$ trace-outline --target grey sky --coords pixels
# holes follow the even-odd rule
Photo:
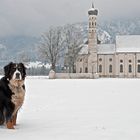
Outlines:
[[[36,36],[47,29],[50,26],[63,25],[69,23],[73,23],[82,21],[86,21],[88,20],[87,15],[87,10],[90,8],[92,0],[0,0],[0,36],[15,35],[21,34],[22,35],[34,35]],[[99,15],[98,20],[105,19],[116,18],[121,17],[125,18],[126,16],[127,18],[134,17],[139,17],[140,11],[140,1],[138,0],[95,0],[93,1],[95,6],[99,11]]]

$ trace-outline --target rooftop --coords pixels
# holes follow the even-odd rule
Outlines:
[[[140,35],[124,35],[126,36],[122,35],[124,36],[116,36],[116,52],[140,52]]]

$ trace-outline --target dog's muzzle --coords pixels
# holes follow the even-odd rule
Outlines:
[[[15,80],[22,80],[21,73],[19,71],[15,71],[15,72],[12,79]]]

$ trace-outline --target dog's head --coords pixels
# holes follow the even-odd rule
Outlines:
[[[16,85],[20,86],[19,85],[23,84],[24,81],[26,76],[26,69],[23,63],[14,63],[12,62],[10,63],[4,67],[4,70],[5,76],[10,82],[12,84],[16,86]]]

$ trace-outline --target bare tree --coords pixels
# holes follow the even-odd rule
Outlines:
[[[61,54],[63,50],[63,45],[64,41],[63,36],[63,29],[62,27],[58,27],[54,28],[53,26],[53,28],[51,27],[48,31],[41,36],[41,41],[39,47],[39,52],[40,52],[42,57],[46,59],[46,61],[52,65],[51,68],[52,69],[55,71],[57,62],[58,62],[61,56]]]
[[[65,58],[65,65],[68,69],[69,74],[70,73],[72,73],[76,72],[75,67],[75,61],[77,57],[77,55],[81,48],[80,46],[83,42],[83,37],[79,28],[78,28],[73,25],[67,25],[64,27],[65,35],[65,45],[67,49],[67,52]]]

